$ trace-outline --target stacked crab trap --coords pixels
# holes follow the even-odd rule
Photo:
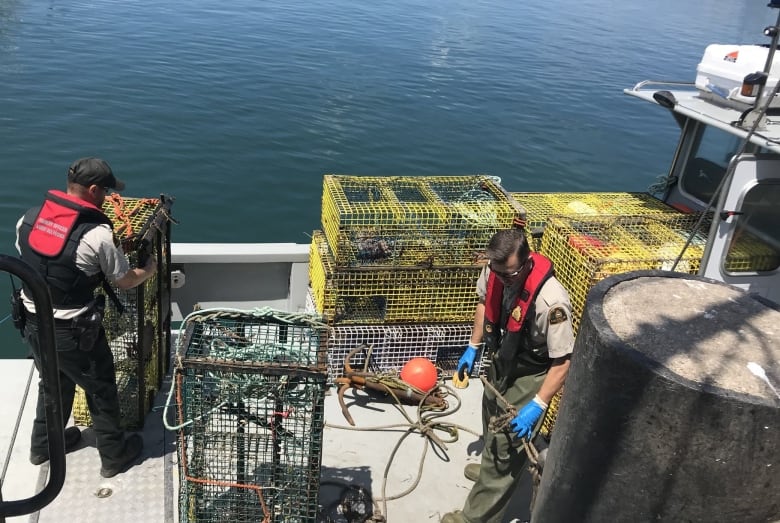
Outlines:
[[[576,334],[585,308],[587,294],[594,285],[608,276],[643,269],[656,269],[697,274],[701,266],[707,235],[712,223],[712,216],[686,213],[666,204],[646,193],[512,193],[513,198],[527,210],[528,225],[533,234],[535,249],[553,261],[557,278],[568,291],[572,305],[572,320]],[[777,265],[777,260],[765,244],[748,234],[743,234],[735,241],[725,262],[728,271],[758,271],[770,269]],[[548,437],[553,427],[560,394],[553,399],[540,432]]]
[[[327,368],[325,350],[327,329],[312,315],[283,313],[269,309],[256,311],[215,310],[194,312],[184,320],[177,353],[175,378],[168,405],[176,405],[178,438],[180,494],[179,507],[180,522],[299,522],[316,520],[321,467]]]
[[[684,214],[647,193],[608,192],[604,193],[512,193],[512,197],[527,210],[527,225],[532,237],[532,248],[549,258],[554,264],[556,277],[568,291],[572,305],[572,322],[576,334],[583,312],[587,293],[594,284],[610,275],[642,268],[670,268],[685,242],[683,229],[695,222],[695,217]],[[540,433],[548,439],[553,429],[561,396],[560,392],[553,398],[542,422]],[[678,219],[679,235],[670,231]],[[690,251],[686,263],[691,263]]]
[[[125,291],[114,289],[119,306],[107,295],[103,325],[114,360],[121,415],[121,423],[124,428],[137,429],[143,426],[146,414],[150,411],[154,397],[159,390],[168,367],[170,340],[170,234],[172,198],[164,196],[157,198],[123,198],[118,194],[111,194],[105,201],[103,211],[112,220],[116,240],[120,243],[133,268],[145,265],[149,256],[153,256],[157,264],[156,274],[138,287]],[[73,406],[73,415],[76,425],[91,425],[91,420],[84,390],[77,388]]]
[[[574,327],[577,331],[584,310],[587,293],[596,283],[611,275],[645,269],[656,269],[697,274],[701,266],[707,236],[712,224],[712,216],[683,212],[666,204],[646,193],[513,193],[512,197],[527,210],[528,226],[535,238],[536,250],[553,261],[557,277],[568,291],[572,302]],[[745,232],[735,240],[725,261],[726,270],[735,272],[772,270],[777,264],[777,259],[771,248],[757,238]]]
[[[374,177],[325,175],[323,185],[322,208],[322,231],[314,231],[310,252],[310,306],[327,319],[329,325],[328,362],[330,378],[343,376],[345,357],[357,347],[366,343],[368,350],[354,355],[352,366],[383,372],[398,372],[410,358],[421,357],[433,361],[447,376],[454,371],[458,360],[470,338],[477,299],[475,287],[481,268],[483,252],[491,236],[500,229],[510,227],[519,213],[511,199],[494,178],[486,176]],[[479,361],[472,372],[479,373],[482,365]]]

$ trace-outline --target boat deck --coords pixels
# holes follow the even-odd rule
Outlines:
[[[165,383],[146,422],[143,432],[145,447],[139,462],[124,473],[109,479],[101,478],[93,431],[85,427],[80,447],[67,455],[66,481],[62,491],[51,504],[35,514],[6,519],[10,522],[67,522],[71,521],[154,522],[179,522],[177,493],[178,470],[174,433],[165,429],[162,422],[162,412],[168,389]],[[381,398],[368,399],[364,392],[348,392],[346,398],[359,431],[347,429],[333,388],[325,401],[325,420],[320,495],[321,517],[318,521],[344,522],[349,520],[339,515],[338,506],[347,486],[369,488],[375,499],[381,496],[385,470],[393,450],[405,431],[403,427],[369,430],[373,427],[407,423],[405,418],[392,404]],[[466,431],[459,431],[457,442],[447,443],[447,452],[437,452],[417,433],[406,438],[391,461],[385,486],[386,512],[381,501],[377,504],[388,522],[437,522],[444,513],[462,507],[471,485],[462,472],[465,464],[480,460],[482,439]],[[29,463],[29,438],[37,391],[37,376],[31,360],[5,360],[0,368],[3,418],[7,420],[0,430],[0,451],[8,466],[2,486],[3,500],[13,500],[31,496],[41,488],[46,480],[49,465],[34,466]],[[461,400],[460,408],[442,420],[480,432],[481,382],[473,379],[468,388],[457,392]],[[507,513],[506,522],[529,520],[530,476],[526,474]],[[397,499],[390,499],[413,487],[421,469],[420,481],[409,494]],[[404,407],[411,418],[416,419],[416,407]],[[16,419],[21,423],[13,442]],[[424,461],[420,460],[427,444],[428,448]]]

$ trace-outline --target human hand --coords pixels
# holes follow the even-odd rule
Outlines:
[[[544,411],[547,407],[537,395],[522,408],[518,414],[510,423],[510,429],[516,433],[516,437],[521,438],[530,436],[534,426]]]
[[[477,354],[477,348],[470,344],[469,344],[462,355],[458,362],[457,369],[458,379],[463,380],[466,374],[470,374],[473,368]]]
[[[154,274],[157,270],[157,262],[156,257],[151,253],[148,257],[143,269],[149,273]]]

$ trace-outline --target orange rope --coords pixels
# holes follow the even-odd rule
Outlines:
[[[255,485],[197,478],[189,475],[186,453],[186,444],[184,436],[184,431],[179,429],[180,451],[180,462],[182,463],[183,473],[185,480],[195,483],[231,488],[245,488],[255,491],[259,499],[264,515],[263,523],[271,523],[271,515],[265,503],[262,493],[263,487]],[[183,404],[181,391],[182,379],[182,374],[177,372],[177,410],[179,418],[179,422],[182,423],[184,419],[182,408]]]
[[[126,239],[134,234],[131,218],[137,214],[146,206],[156,206],[160,201],[152,198],[146,198],[134,199],[134,203],[133,207],[128,209],[125,200],[117,193],[112,193],[106,197],[106,200],[113,210],[115,217],[115,234],[119,237]]]

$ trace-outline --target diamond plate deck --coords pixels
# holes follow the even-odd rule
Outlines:
[[[26,516],[7,518],[7,522],[54,523],[85,521],[110,521],[114,523],[134,522],[150,522],[173,523],[176,519],[173,485],[176,470],[174,434],[164,429],[160,410],[154,410],[147,418],[143,431],[144,449],[138,461],[124,473],[109,479],[100,477],[100,461],[95,445],[95,435],[91,428],[82,427],[82,440],[77,449],[66,455],[66,480],[62,490],[55,500],[39,512]],[[20,429],[15,441],[3,491],[3,499],[9,500],[27,497],[42,489],[48,477],[49,463],[35,467],[28,462],[30,430],[34,414],[37,391],[37,373],[33,372],[32,380],[21,417]],[[4,387],[13,390],[9,398],[20,399],[26,384],[18,383],[23,378],[26,383],[32,364],[31,360],[21,360],[13,363],[15,382],[8,383],[3,379]],[[3,450],[8,448],[7,432],[12,428],[3,423]],[[4,410],[19,409],[20,401],[5,404]],[[166,397],[161,393],[156,398],[155,405],[162,405]],[[3,376],[7,373],[9,362],[3,363]],[[5,419],[11,418],[9,411]],[[16,420],[17,412],[12,415]]]
[[[164,523],[179,522],[176,492],[178,481],[174,433],[165,430],[162,424],[162,409],[156,408],[147,417],[143,432],[145,447],[139,462],[126,472],[106,480],[99,475],[100,466],[92,429],[85,429],[80,447],[67,455],[66,481],[62,491],[51,504],[35,514],[6,519],[12,523],[89,522],[124,523]],[[381,497],[383,477],[393,449],[404,429],[369,430],[373,427],[406,422],[404,418],[387,400],[358,391],[347,392],[346,399],[359,430],[345,430],[336,426],[346,426],[334,389],[325,398],[325,428],[323,438],[322,472],[319,495],[320,521],[346,522],[337,510],[347,486],[359,486],[369,489],[375,498]],[[482,439],[462,430],[457,441],[447,444],[446,456],[438,456],[432,451],[427,452],[420,482],[408,495],[387,502],[387,521],[437,521],[444,513],[462,507],[472,484],[462,476],[465,464],[479,461],[482,447]],[[48,472],[48,465],[34,466],[29,463],[29,438],[37,390],[37,376],[35,372],[20,418],[21,422],[2,489],[3,499],[12,500],[31,496],[41,488]],[[0,403],[0,413],[6,421],[0,424],[0,451],[7,452],[32,365],[31,360],[5,360],[0,367],[0,393],[6,401]],[[409,488],[417,475],[425,440],[417,436],[406,440],[394,457],[388,473],[386,495],[390,497]],[[458,392],[462,402],[460,409],[447,417],[447,421],[479,431],[482,385],[473,379],[469,387]],[[525,475],[504,519],[504,523],[527,520],[531,489],[529,476]],[[154,402],[158,407],[164,404],[169,385],[167,379]],[[406,406],[407,414],[415,418],[415,408]],[[107,489],[108,497],[99,497],[100,489]]]

